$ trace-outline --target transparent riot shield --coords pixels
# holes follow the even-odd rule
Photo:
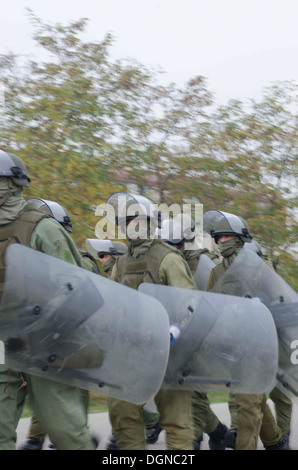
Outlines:
[[[254,252],[243,248],[231,265],[212,290],[214,292],[257,298],[266,305],[271,312],[276,326],[279,343],[279,369],[277,374],[278,384],[279,388],[286,393],[288,391],[298,396],[298,366],[293,357],[295,343],[298,339],[298,295],[277,273]]]
[[[208,256],[203,253],[203,254],[200,255],[197,267],[193,275],[195,281],[199,290],[205,290],[207,285],[207,280],[208,282],[210,272],[215,265],[215,264]]]
[[[225,391],[249,393],[262,393],[270,389],[275,377],[278,359],[278,345],[275,325],[270,312],[265,305],[256,300],[153,284],[141,284],[139,290],[159,300],[167,310],[170,322],[180,334],[175,341],[171,343],[169,360],[162,388],[175,389],[183,389],[203,391]]]
[[[35,375],[55,380],[135,403],[143,403],[156,393],[160,386],[166,369],[169,351],[169,322],[167,313],[164,308],[156,299],[83,269],[18,244],[14,244],[7,249],[5,284],[0,306],[0,340],[5,343],[5,362],[8,367]]]

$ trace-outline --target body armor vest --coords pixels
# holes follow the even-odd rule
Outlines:
[[[52,217],[50,215],[44,214],[36,210],[26,206],[21,216],[11,223],[4,226],[0,226],[0,299],[2,295],[4,281],[5,277],[5,259],[6,251],[9,245],[15,243],[19,243],[26,246],[30,247],[30,242],[33,231],[38,222],[44,218]]]
[[[206,248],[201,248],[203,249],[193,250],[185,250],[184,252],[184,256],[191,270],[192,274],[194,274],[198,265],[199,260],[201,255],[203,254],[207,256],[212,260],[214,259],[218,259],[217,255],[212,253]]]
[[[223,263],[220,263],[220,264],[216,266],[212,269],[212,273],[214,281],[214,283],[217,283],[221,277],[222,277],[225,272],[227,268],[226,269]]]
[[[202,248],[204,249],[192,250],[185,250],[184,252],[184,256],[189,266],[192,273],[193,275],[196,270],[201,254],[205,254],[210,257],[210,254],[208,249],[206,248]]]
[[[143,254],[140,260],[133,259],[129,253],[127,253],[117,259],[117,279],[121,283],[132,288],[137,289],[141,283],[152,283],[161,284],[165,283],[159,279],[159,271],[160,265],[165,256],[171,252],[173,252],[180,254],[175,248],[173,248],[161,241],[155,240],[149,248],[148,251]]]
[[[193,275],[196,270],[198,264],[199,256],[200,258],[200,254],[197,249],[196,252],[194,256],[189,257],[186,251],[184,254],[185,258],[189,266],[192,273]]]

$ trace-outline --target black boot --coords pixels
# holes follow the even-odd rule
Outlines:
[[[228,428],[220,422],[219,423],[217,427],[213,432],[209,433],[209,438],[210,436],[209,442],[209,446],[210,450],[224,450],[226,447],[226,435],[228,431]]]
[[[202,437],[199,438],[193,441],[193,446],[194,450],[200,450],[201,443],[203,439]]]
[[[118,450],[118,449],[115,437],[112,433],[111,436],[110,435],[109,440],[106,446],[106,450]]]
[[[227,433],[226,434],[226,448],[235,449],[236,440],[237,434],[237,429],[228,429]]]
[[[57,448],[51,443],[49,443],[48,448],[50,448],[52,450],[57,450]]]
[[[287,434],[285,435],[283,435],[279,441],[276,444],[268,446],[265,447],[265,450],[290,450],[289,443],[289,435]]]
[[[146,443],[148,444],[152,444],[156,443],[159,437],[159,435],[162,430],[162,429],[159,425],[159,423],[157,423],[154,427],[150,428],[146,428]]]
[[[17,450],[42,450],[43,444],[44,443],[39,440],[34,438],[28,438],[24,443],[19,446]]]

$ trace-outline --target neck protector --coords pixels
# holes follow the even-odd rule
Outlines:
[[[17,219],[22,212],[24,208],[25,204],[22,193],[22,188],[14,184],[10,178],[0,178],[0,226],[5,225]]]

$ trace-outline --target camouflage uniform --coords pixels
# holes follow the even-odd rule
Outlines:
[[[267,403],[267,399],[266,394],[235,394],[229,399],[232,403],[234,400],[237,413],[237,424],[233,421],[232,426],[237,428],[237,433],[235,450],[256,450],[259,435],[265,447],[274,446],[279,442],[282,436],[282,432],[277,425],[274,417]],[[236,236],[235,247],[230,256],[225,258],[223,262],[214,267],[210,274],[207,286],[207,290],[211,290],[216,283],[225,272],[228,267],[233,261],[244,244],[239,237]]]
[[[27,437],[27,441],[18,448],[18,450],[40,450],[42,446],[45,441],[46,435],[43,428],[40,424],[36,416],[34,414],[31,419],[30,425]],[[88,253],[80,251],[80,258],[78,257],[78,253],[76,248],[72,242],[71,245],[71,250],[76,261],[76,263],[85,269],[99,274],[99,270],[95,259]],[[26,204],[26,210],[34,210],[35,208],[34,203],[34,199],[29,199]],[[39,206],[39,210],[45,214],[49,214],[48,206],[44,204]],[[69,232],[73,231],[66,227],[62,222],[57,219],[63,228]],[[68,236],[68,243],[70,243],[71,238]],[[86,393],[82,391],[82,393],[86,395],[86,400],[87,398]],[[69,224],[71,228],[71,223],[69,218]],[[88,407],[88,399],[86,402]],[[38,200],[41,202],[43,200]]]
[[[82,449],[90,450],[95,449],[94,443],[87,422],[87,408],[88,394],[82,390],[60,383],[10,370],[5,365],[0,367],[0,450],[14,450],[16,439],[16,427],[21,416],[26,393],[29,393],[30,400],[39,422],[55,446],[59,449],[67,450]],[[9,244],[17,242],[50,255],[80,266],[80,256],[74,243],[59,223],[52,218],[34,210],[30,211],[26,210],[20,187],[28,185],[23,162],[15,156],[0,151],[0,186],[2,198],[0,208],[1,212],[0,227],[1,252],[0,263],[0,294],[2,295],[3,286],[5,275],[5,253]],[[6,170],[7,162],[13,171],[13,176]],[[12,157],[13,165],[9,164]]]
[[[176,249],[171,248],[162,242],[154,240],[141,240],[131,244],[128,253],[117,260],[112,273],[111,279],[136,289],[143,282],[154,282],[165,285],[195,289],[196,287],[188,266],[183,257]],[[160,389],[154,399],[160,415],[160,426],[167,432],[167,449],[191,450],[193,446],[192,413],[191,406],[191,392],[183,391],[165,390]],[[109,399],[109,413],[112,426],[115,433],[116,440],[121,450],[142,450],[146,449],[144,426],[142,415],[143,406],[130,403],[115,399]]]
[[[227,429],[219,420],[211,408],[209,399],[207,393],[203,392],[194,391],[192,399],[192,408],[194,432],[195,447],[200,448],[200,442],[203,438],[203,432],[207,433],[210,437],[209,445],[212,447],[215,443],[213,436],[216,437],[216,448],[224,448],[224,439]],[[216,263],[220,262],[219,256],[214,253],[211,253],[206,247],[201,249],[192,249],[194,250],[181,249],[182,252],[191,270],[192,274],[195,272],[201,255],[203,254],[207,256]]]

